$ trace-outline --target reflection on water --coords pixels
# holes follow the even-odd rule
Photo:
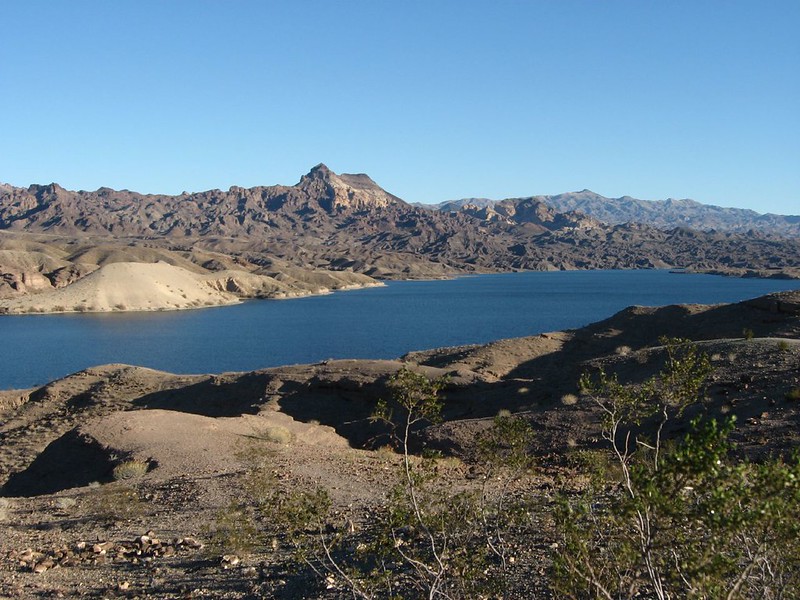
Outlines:
[[[324,296],[280,301],[252,301],[233,306],[174,312],[147,313],[2,316],[0,322],[3,343],[0,352],[0,389],[30,387],[93,365],[115,362],[134,364],[179,373],[195,373],[250,370],[284,364],[314,362],[329,358],[395,358],[410,350],[474,343],[577,327],[596,321],[632,304],[715,303],[736,301],[784,289],[800,289],[800,281],[742,279],[703,275],[676,275],[661,271],[580,271],[489,275],[444,281],[390,282],[384,287],[347,291]]]

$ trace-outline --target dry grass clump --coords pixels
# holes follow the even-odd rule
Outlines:
[[[462,471],[465,467],[465,463],[461,458],[451,455],[444,455],[435,458],[435,466],[436,472],[447,471]]]
[[[620,346],[615,349],[615,353],[620,356],[627,356],[631,354],[632,350],[630,346],[622,345],[624,346]]]
[[[259,435],[260,438],[272,443],[281,444],[287,444],[291,442],[293,438],[292,433],[286,428],[282,426],[269,426],[262,430]]]
[[[147,462],[133,459],[125,461],[115,466],[112,473],[114,480],[118,481],[123,480],[136,479],[141,477],[147,473],[149,466]]]
[[[59,510],[66,511],[73,508],[77,505],[77,501],[75,498],[67,497],[60,497],[55,500],[55,505]]]
[[[398,455],[393,447],[389,444],[384,444],[386,445],[379,446],[375,451],[378,457],[382,459],[387,460],[393,459]]]
[[[565,394],[561,399],[562,405],[567,406],[571,406],[577,404],[579,398],[574,394]]]

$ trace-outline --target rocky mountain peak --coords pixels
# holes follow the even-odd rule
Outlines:
[[[352,209],[357,210],[368,208],[383,208],[391,204],[404,204],[402,200],[386,192],[366,174],[337,174],[331,170],[324,164],[320,163],[303,176],[296,187],[315,196],[326,210],[331,211]]]
[[[331,171],[324,163],[320,163],[311,168],[307,174],[301,177],[300,183],[309,180],[329,180],[337,176],[333,171]]]

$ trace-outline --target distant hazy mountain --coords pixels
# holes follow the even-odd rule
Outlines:
[[[633,222],[648,224],[660,229],[672,229],[676,227],[686,227],[702,231],[757,232],[769,235],[800,236],[800,216],[792,216],[772,214],[760,214],[749,209],[728,208],[704,204],[688,199],[673,199],[650,201],[625,196],[618,198],[608,198],[588,190],[548,196],[534,196],[559,212],[580,211],[607,224],[619,224]],[[435,207],[440,211],[459,211],[465,204],[480,207],[490,206],[498,202],[480,197],[442,202]]]
[[[411,205],[382,189],[366,175],[337,174],[319,164],[292,186],[236,187],[175,196],[141,194],[125,190],[69,191],[56,184],[25,187],[0,186],[0,268],[14,257],[8,252],[3,257],[3,231],[123,240],[134,246],[160,247],[186,252],[201,249],[238,257],[250,264],[263,265],[277,259],[306,267],[354,271],[381,278],[428,277],[464,272],[606,268],[690,267],[700,269],[733,268],[783,268],[796,266],[800,250],[800,239],[776,240],[728,232],[703,232],[681,227],[668,230],[644,224],[607,224],[580,211],[557,209],[542,196],[493,202],[470,201],[443,211]],[[574,196],[576,202],[590,197],[583,192]]]

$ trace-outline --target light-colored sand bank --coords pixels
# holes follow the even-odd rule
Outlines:
[[[121,262],[109,264],[65,287],[44,292],[0,300],[0,310],[11,313],[96,312],[174,310],[236,303],[240,299],[230,292],[214,288],[203,276],[163,262],[153,263],[134,263]]]
[[[289,298],[378,285],[383,285],[364,275],[349,273],[310,271],[303,280],[296,274],[281,278],[238,270],[198,273],[161,261],[156,263],[118,262],[108,264],[62,288],[0,299],[0,313],[23,314],[73,312],[106,312],[179,310],[233,304],[244,298]]]

